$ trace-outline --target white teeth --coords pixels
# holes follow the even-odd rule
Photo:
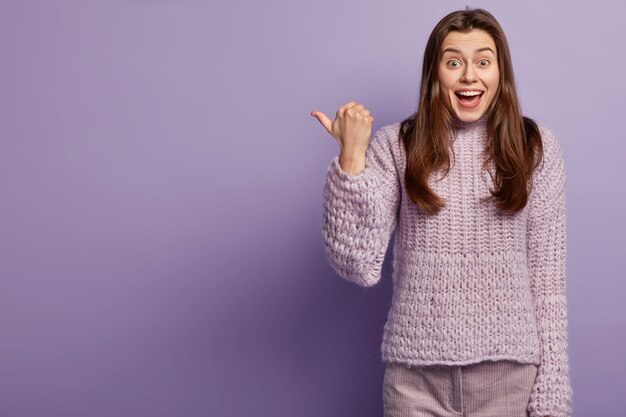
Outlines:
[[[468,96],[474,96],[478,95],[482,93],[481,91],[459,91],[456,93],[461,95]]]

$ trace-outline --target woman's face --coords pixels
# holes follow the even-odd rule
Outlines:
[[[492,38],[486,31],[479,29],[473,29],[469,32],[465,33],[457,31],[449,32],[442,44],[442,58],[438,65],[438,74],[442,96],[446,105],[461,121],[470,122],[477,120],[483,115],[493,100],[499,84],[499,72],[496,46]]]

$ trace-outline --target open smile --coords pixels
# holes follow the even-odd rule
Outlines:
[[[455,96],[457,97],[457,101],[460,106],[467,109],[471,109],[475,108],[480,104],[484,91],[478,90],[460,90],[455,92]]]

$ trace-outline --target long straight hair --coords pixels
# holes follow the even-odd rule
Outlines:
[[[497,49],[497,60],[500,74],[498,87],[494,98],[486,112],[487,143],[484,152],[486,156],[483,169],[493,160],[496,170],[495,175],[488,170],[494,185],[488,199],[496,199],[496,207],[507,212],[515,212],[524,208],[532,188],[532,173],[543,157],[543,148],[539,129],[535,121],[522,115],[516,90],[510,52],[504,32],[493,15],[483,9],[453,11],[438,22],[430,35],[424,53],[418,109],[414,114],[401,122],[399,140],[403,142],[407,157],[405,180],[407,192],[413,202],[426,214],[435,214],[446,205],[443,199],[436,194],[428,184],[430,175],[445,166],[445,177],[450,169],[450,144],[457,127],[453,114],[444,103],[438,76],[438,66],[442,56],[441,46],[446,36],[453,31],[468,32],[473,29],[482,29],[492,37]]]

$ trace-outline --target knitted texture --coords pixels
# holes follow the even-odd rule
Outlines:
[[[393,255],[393,298],[384,328],[381,351],[383,361],[420,365],[438,364],[459,365],[506,359],[538,365],[538,372],[530,397],[528,409],[530,417],[571,417],[572,389],[570,383],[567,344],[565,167],[560,144],[548,128],[538,122],[544,147],[544,160],[533,174],[533,188],[527,205],[518,213],[506,213],[496,208],[493,200],[481,201],[494,186],[490,174],[482,168],[486,139],[486,119],[486,115],[471,123],[457,121],[457,131],[453,137],[451,169],[445,178],[442,170],[430,177],[429,184],[438,195],[445,199],[446,205],[437,215],[426,215],[408,196],[404,183],[406,153],[398,137],[400,122],[383,126],[374,135],[367,150],[365,169],[355,175],[343,171],[336,156],[328,168],[324,189],[323,232],[326,254],[333,269],[342,277],[363,287],[369,287],[379,282],[386,251],[394,230]],[[496,174],[492,161],[489,169]]]

